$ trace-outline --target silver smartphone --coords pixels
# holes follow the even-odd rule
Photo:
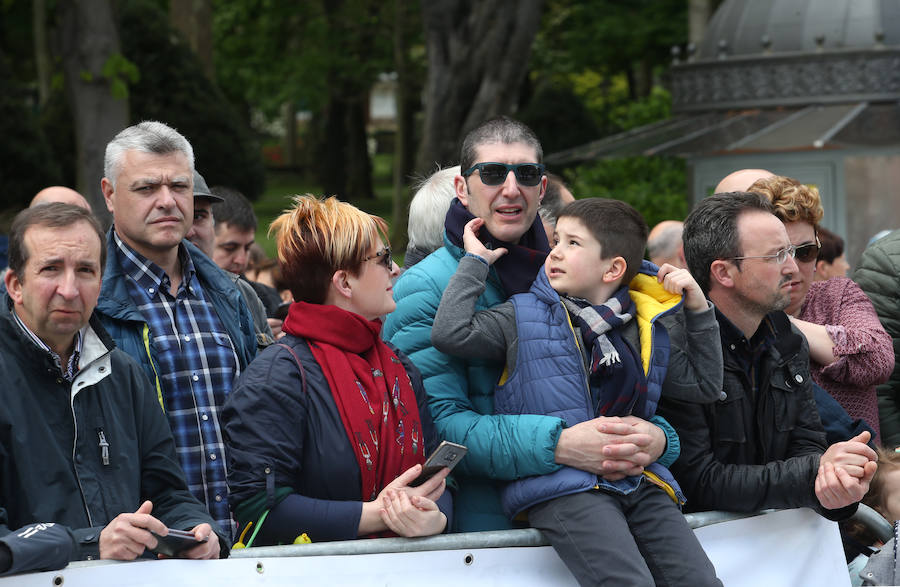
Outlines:
[[[452,470],[460,460],[464,457],[467,452],[467,447],[463,445],[444,440],[440,444],[424,463],[422,473],[408,485],[415,487],[422,484],[442,469],[446,467]]]

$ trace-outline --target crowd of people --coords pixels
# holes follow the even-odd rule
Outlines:
[[[58,568],[73,560],[155,557],[173,531],[188,531],[194,540],[168,555],[194,559],[226,558],[233,544],[253,546],[354,539],[534,527],[540,529],[581,584],[719,585],[715,570],[681,512],[810,507],[830,520],[847,520],[864,498],[894,518],[900,496],[886,496],[897,467],[878,470],[878,446],[900,446],[900,372],[895,365],[898,324],[897,231],[870,246],[850,281],[840,238],[819,225],[824,214],[816,189],[760,169],[733,172],[682,221],[667,221],[650,230],[638,211],[621,201],[572,195],[560,178],[546,172],[539,138],[523,123],[502,117],[485,121],[465,136],[458,167],[439,171],[420,185],[409,214],[409,246],[402,269],[393,260],[386,222],[334,197],[296,196],[272,225],[278,260],[267,260],[254,242],[258,221],[246,197],[228,187],[209,187],[195,167],[192,146],[178,131],[156,121],[124,128],[107,146],[101,190],[114,224],[104,233],[83,197],[66,187],[45,189],[12,222],[0,320],[0,393],[7,407],[0,415],[0,574]],[[469,451],[456,468],[421,477],[424,463],[442,440],[464,445]]]

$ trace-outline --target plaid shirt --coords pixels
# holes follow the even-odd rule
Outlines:
[[[208,510],[223,531],[234,533],[227,499],[226,466],[223,436],[219,421],[219,413],[241,368],[231,340],[211,304],[207,303],[192,261],[183,246],[178,249],[183,278],[174,297],[170,294],[171,280],[161,268],[132,249],[114,233],[120,265],[128,278],[126,282],[130,295],[149,326],[151,344],[155,348],[166,413],[175,440],[177,453],[191,492]]]

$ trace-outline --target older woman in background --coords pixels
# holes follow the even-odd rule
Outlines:
[[[879,442],[879,421],[875,386],[890,377],[894,364],[892,341],[881,325],[870,300],[853,281],[845,277],[836,277],[823,281],[813,281],[820,244],[817,234],[823,213],[818,190],[786,177],[773,176],[756,181],[748,190],[765,195],[774,204],[775,213],[784,224],[791,242],[796,248],[795,260],[799,269],[790,285],[790,305],[784,310],[809,341],[811,366],[814,381],[831,394],[853,418],[861,418],[876,431],[875,439]]]
[[[444,495],[447,468],[417,487],[409,486],[420,473],[425,454],[435,449],[436,441],[420,375],[406,357],[382,341],[380,317],[394,310],[391,279],[398,273],[386,243],[386,222],[334,198],[321,200],[311,196],[297,196],[293,207],[272,222],[284,281],[292,291],[294,301],[282,326],[287,335],[258,356],[241,376],[226,403],[223,416],[229,462],[229,488],[236,518],[257,545],[291,543],[304,532],[314,541],[340,540],[379,535],[424,536],[442,532],[447,526],[450,494]]]

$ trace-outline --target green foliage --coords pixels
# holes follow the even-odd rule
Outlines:
[[[318,111],[324,107],[334,87],[367,90],[380,72],[392,70],[392,50],[389,24],[392,13],[392,3],[378,0],[310,0],[299,3],[292,0],[214,0],[213,32],[216,49],[216,72],[219,84],[233,101],[251,105],[272,119],[276,118],[283,103],[295,102],[301,110]]]
[[[123,55],[141,74],[139,79],[133,81],[129,95],[132,121],[158,120],[174,127],[187,137],[194,149],[196,166],[210,185],[227,185],[238,189],[251,199],[258,197],[264,189],[265,178],[260,147],[255,138],[215,84],[205,77],[201,64],[187,45],[170,26],[167,15],[156,3],[148,0],[133,0],[119,4],[120,34]],[[123,61],[117,67],[120,74],[130,71]]]
[[[671,96],[669,92],[660,86],[654,86],[651,90],[650,95],[645,98],[616,104],[611,110],[611,117],[614,124],[622,131],[628,130],[667,118],[671,115]]]
[[[6,75],[21,82],[28,82],[34,79],[36,68],[33,52],[32,21],[32,9],[31,2],[20,0],[1,0],[0,5],[0,55],[4,54],[8,56],[9,60],[6,65],[7,71]]]
[[[587,143],[597,138],[599,130],[585,104],[567,84],[547,82],[540,84],[526,107],[516,116],[533,130],[541,140],[544,151],[550,153]]]
[[[652,66],[668,64],[671,46],[685,41],[687,37],[687,2],[681,0],[546,0],[544,21],[535,44],[533,62],[535,70],[553,72],[564,75],[592,70],[612,75],[625,72],[637,62],[646,61]]]
[[[671,60],[670,49],[672,45],[683,43],[687,37],[687,1],[678,0],[547,0],[541,29],[534,45],[532,56],[532,80],[551,80],[556,84],[571,87],[573,92],[584,104],[599,131],[595,137],[622,131],[667,117],[670,109],[668,93],[659,87],[658,79]]]
[[[140,74],[136,65],[119,53],[112,53],[104,64],[101,72],[104,78],[108,80],[113,97],[117,99],[126,99],[128,96],[128,84],[134,84],[138,82],[140,78]]]
[[[574,96],[583,101],[584,107],[594,118],[597,122],[605,126],[606,134],[624,131],[669,117],[671,112],[671,97],[669,92],[660,86],[652,87],[648,96],[635,99],[630,98],[626,77],[623,73],[607,79],[595,71],[591,70],[571,75]]]
[[[41,133],[36,119],[32,111],[27,105],[28,90],[21,84],[12,79],[12,71],[2,53],[0,53],[0,86],[4,89],[0,94],[0,136],[5,137],[0,143],[0,178],[3,188],[2,208],[12,210],[23,209],[38,190],[60,182],[60,170],[48,146]]]
[[[665,219],[683,219],[688,212],[685,160],[679,158],[659,157],[631,157],[619,159],[609,159],[583,165],[566,174],[570,182],[571,190],[578,198],[591,197],[612,198],[627,202],[641,212],[650,227]]]

